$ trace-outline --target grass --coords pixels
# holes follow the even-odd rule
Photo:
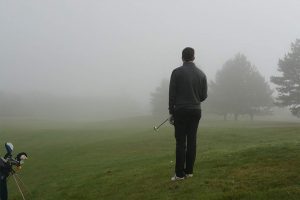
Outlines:
[[[296,123],[263,121],[251,122],[244,121],[240,122],[206,121],[200,123],[198,135],[198,146],[194,177],[180,182],[171,182],[170,177],[174,174],[175,143],[172,126],[163,127],[158,134],[152,131],[152,122],[157,120],[145,118],[138,119],[113,121],[94,123],[59,124],[59,126],[37,123],[2,123],[0,131],[0,142],[11,141],[15,146],[15,152],[22,151],[27,151],[30,157],[20,173],[31,193],[26,199],[48,200],[61,199],[65,200],[84,199],[113,199],[148,200],[153,199],[224,200],[244,199],[269,200],[300,199],[300,125]],[[12,179],[9,181],[10,199],[20,199],[21,197]],[[4,148],[0,152],[4,153]]]

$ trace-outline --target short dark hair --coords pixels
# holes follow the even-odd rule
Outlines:
[[[182,60],[186,62],[193,61],[194,59],[194,49],[190,47],[185,47],[187,48],[183,49],[182,54]]]

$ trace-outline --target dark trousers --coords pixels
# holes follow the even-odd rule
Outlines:
[[[5,175],[2,175],[0,172],[0,200],[6,200],[8,199],[7,188],[7,182],[6,178],[7,179]]]
[[[193,174],[193,169],[196,156],[196,146],[197,130],[200,118],[201,118],[201,110],[195,109],[183,109],[175,111],[174,116],[175,135],[176,141],[176,164],[175,168],[176,176],[183,177],[187,174]]]

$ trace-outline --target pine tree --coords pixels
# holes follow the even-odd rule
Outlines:
[[[234,58],[227,61],[221,70],[217,72],[215,82],[210,82],[210,100],[212,105],[210,107],[214,108],[217,114],[223,115],[225,120],[228,114],[234,114],[236,121],[239,115],[247,114],[253,119],[254,115],[263,114],[269,113],[272,105],[272,100],[271,96],[272,92],[268,84],[258,71],[247,59],[245,55],[241,54],[237,54]]]
[[[300,119],[300,38],[295,41],[296,42],[291,44],[291,51],[285,55],[283,59],[279,59],[278,66],[278,70],[281,74],[281,76],[275,76],[271,77],[271,81],[278,86],[276,89],[278,91],[278,95],[275,104],[281,107],[285,107],[288,106],[292,114]]]

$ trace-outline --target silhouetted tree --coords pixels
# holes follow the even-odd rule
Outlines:
[[[154,115],[163,116],[168,114],[168,104],[169,86],[169,82],[167,79],[163,79],[160,84],[152,94],[151,92],[151,96],[152,114]]]
[[[284,59],[279,59],[278,66],[278,70],[281,74],[281,76],[275,76],[271,77],[271,81],[278,86],[276,89],[278,93],[275,104],[281,107],[288,106],[292,114],[300,119],[300,38],[295,41],[296,42],[291,44],[291,52],[285,55]]]
[[[251,118],[253,120],[254,115],[265,114],[270,113],[270,109],[272,105],[272,91],[268,84],[256,68],[256,67],[251,64],[243,54],[237,54],[234,58],[227,61],[221,70],[217,72],[215,82],[211,81],[209,85],[210,85],[210,108],[214,110],[215,113],[223,115],[225,120],[226,120],[228,114],[233,114],[236,121],[239,115],[244,114],[248,114]]]

